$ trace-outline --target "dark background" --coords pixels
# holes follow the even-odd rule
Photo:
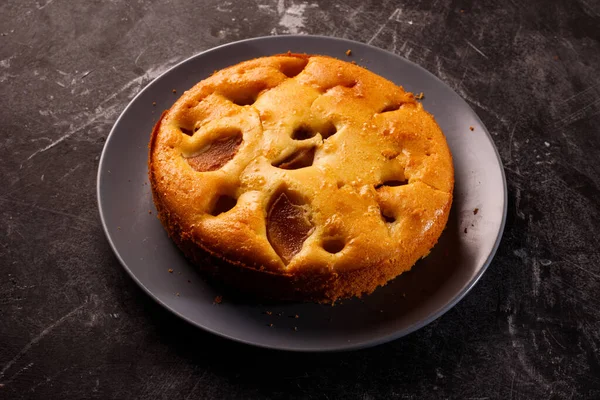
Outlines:
[[[600,2],[593,0],[563,1],[457,1],[453,0],[381,1],[356,0],[334,1],[261,0],[251,1],[133,1],[3,0],[0,5],[0,397],[4,399],[33,398],[109,398],[190,399],[194,398],[421,399],[453,398],[470,399],[599,399],[600,393]],[[508,215],[505,233],[497,255],[478,285],[452,310],[428,326],[400,340],[371,349],[337,354],[296,354],[262,350],[232,343],[187,325],[151,301],[124,272],[107,243],[98,216],[95,185],[99,157],[110,128],[131,98],[156,76],[181,60],[215,46],[245,38],[292,33],[318,34],[353,39],[386,49],[420,64],[452,87],[471,105],[489,129],[501,155],[508,181]]]

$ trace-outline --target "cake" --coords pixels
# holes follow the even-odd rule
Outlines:
[[[391,82],[355,64],[324,56],[289,53],[249,60],[216,72],[187,91],[163,114],[153,130],[149,146],[149,178],[159,218],[170,237],[192,263],[237,290],[269,298],[330,303],[338,299],[368,294],[410,268],[429,253],[444,229],[451,208],[454,178],[451,154],[441,129],[412,94]]]

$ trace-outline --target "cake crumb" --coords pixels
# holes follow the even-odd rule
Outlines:
[[[478,214],[479,210],[479,208],[475,208],[473,211],[473,214],[476,215]]]
[[[152,214],[152,211],[150,210],[149,209],[148,214]]]
[[[268,316],[272,315],[272,312],[271,311],[265,311],[265,314],[270,315]]]
[[[552,58],[556,61],[560,60],[559,59],[559,56],[557,55],[556,55]]]
[[[349,49],[344,53],[348,56],[351,56],[352,55],[352,51],[353,50]]]
[[[388,159],[392,159],[396,158],[399,154],[399,152],[392,149],[385,149],[381,151],[381,153],[384,157]],[[385,132],[384,130],[384,134],[385,136]]]
[[[465,10],[464,9],[460,9],[460,13],[465,13]]]
[[[297,332],[298,330],[299,329],[295,326],[294,325],[293,330]]]
[[[464,231],[464,233],[467,234],[468,230],[465,226]]]
[[[214,303],[217,304],[221,304],[222,302],[222,297],[221,295],[217,295],[214,299]]]
[[[177,297],[180,297],[180,293],[178,291],[176,294]]]
[[[354,61],[350,62],[354,65],[356,65],[358,64]]]
[[[169,273],[173,273],[173,269],[171,268],[169,268],[168,271]]]
[[[275,326],[273,325],[275,324],[271,323],[267,325],[272,328]]]
[[[471,126],[468,128],[472,131],[474,131],[475,128],[472,126]]]
[[[425,96],[423,92],[420,92],[420,93],[414,96],[416,100],[422,100]]]
[[[296,319],[300,318],[299,317],[299,315],[297,314],[293,317]]]
[[[151,105],[156,106],[156,102],[155,101],[151,103],[153,104]]]
[[[176,89],[173,89],[172,92],[174,94],[178,93],[177,92]]]

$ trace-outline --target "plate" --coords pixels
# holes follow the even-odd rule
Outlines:
[[[432,74],[412,62],[378,48],[347,40],[313,36],[276,36],[251,39],[220,46],[187,59],[155,79],[134,98],[117,120],[106,142],[99,165],[97,188],[100,214],[106,235],[115,253],[127,272],[148,294],[165,307],[190,323],[215,334],[241,342],[263,347],[299,351],[330,351],[362,348],[379,344],[404,336],[430,323],[454,306],[478,281],[490,263],[500,241],[506,216],[506,183],[500,158],[489,134],[476,114],[459,95]],[[334,306],[298,303],[259,303],[238,298],[223,287],[205,280],[198,270],[188,263],[169,238],[156,217],[147,175],[147,147],[151,131],[162,110],[168,109],[179,96],[172,93],[174,88],[180,94],[217,70],[251,58],[288,52],[322,54],[356,62],[415,93],[425,92],[424,108],[434,115],[445,134],[453,155],[456,180],[453,205],[448,224],[438,243],[427,258],[418,262],[412,269],[363,299],[346,300]],[[223,296],[220,305],[215,302],[216,296]],[[351,58],[344,53],[352,49]]]

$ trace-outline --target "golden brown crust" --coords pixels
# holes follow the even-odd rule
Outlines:
[[[451,156],[443,134],[434,120],[408,92],[390,82],[358,66],[329,57],[288,54],[251,60],[217,72],[188,91],[161,118],[153,130],[149,158],[149,176],[159,217],[169,234],[190,260],[234,285],[271,297],[329,302],[341,298],[368,293],[408,269],[434,246],[446,224],[451,204],[454,181]],[[272,221],[276,229],[269,229],[273,206],[283,193],[290,201],[286,209],[301,210],[307,219],[299,226],[306,230],[302,235],[289,235],[304,241],[280,250],[284,241],[269,236],[285,229],[285,221]],[[198,171],[187,160],[220,150],[210,145],[241,134],[242,140],[230,157],[218,155],[225,162],[214,170]],[[294,227],[293,213],[284,215]]]

